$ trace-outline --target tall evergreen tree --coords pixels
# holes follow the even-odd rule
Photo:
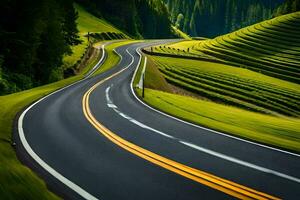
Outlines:
[[[42,0],[38,1],[32,0],[1,0],[0,7],[3,8],[0,14],[0,56],[1,60],[0,73],[0,94],[10,93],[26,89],[53,81],[59,79],[62,74],[61,68],[63,55],[70,52],[70,45],[78,44],[78,39],[76,25],[76,14],[71,0]]]
[[[62,10],[63,18],[63,29],[65,41],[70,45],[77,45],[81,43],[78,33],[79,33],[77,26],[76,20],[78,19],[78,13],[75,9],[73,5],[73,0],[60,0],[62,1],[57,0],[60,5]]]

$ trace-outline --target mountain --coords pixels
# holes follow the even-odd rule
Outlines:
[[[103,18],[110,22],[120,29],[127,33],[129,35],[136,38],[168,38],[173,37],[171,26],[171,22],[169,17],[169,13],[166,6],[163,1],[159,0],[113,0],[115,1],[107,0],[77,0],[78,3],[85,7],[88,11],[92,13],[99,18]]]
[[[179,28],[192,36],[212,37],[224,34],[255,23],[272,17],[273,12],[279,5],[283,3],[283,0],[190,0],[186,1],[178,0],[164,0],[171,15],[171,21]]]

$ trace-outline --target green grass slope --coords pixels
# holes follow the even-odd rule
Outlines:
[[[297,83],[300,83],[300,12],[296,12],[269,20],[244,28],[232,33],[202,42],[198,43],[195,48],[199,53],[203,53],[226,61],[231,64],[249,69],[271,76]]]
[[[81,6],[77,4],[75,4],[75,7],[78,13],[79,17],[77,23],[78,21],[78,28],[80,32],[81,33],[85,34],[88,32],[109,32],[122,33],[122,32],[104,20],[96,17],[88,12]]]
[[[181,56],[227,63],[227,64],[249,69],[266,75],[293,82],[300,83],[300,11],[282,16],[256,24],[222,36],[217,37],[213,39],[208,39],[199,41],[195,40],[178,42],[177,44],[163,45],[152,47],[152,49],[148,48],[147,50],[156,53],[170,55]]]
[[[119,39],[128,38],[128,36],[104,20],[98,18],[94,16],[88,12],[81,6],[77,4],[74,4],[75,8],[78,13],[78,17],[77,22],[81,41],[82,39],[82,44],[72,47],[72,52],[74,52],[70,55],[66,55],[63,60],[64,62],[64,69],[66,69],[70,67],[73,67],[76,63],[80,61],[87,49],[89,44],[88,39],[86,36],[89,32],[93,34],[98,34],[103,37],[101,38],[96,38],[102,40]]]
[[[286,118],[278,117],[252,112],[242,109],[224,105],[199,99],[192,98],[187,96],[178,95],[150,89],[146,89],[144,101],[150,105],[155,107],[162,111],[170,114],[179,118],[217,130],[255,141],[274,146],[298,152],[300,152],[300,120],[293,118]]]

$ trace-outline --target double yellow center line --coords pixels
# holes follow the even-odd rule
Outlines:
[[[240,199],[270,199],[275,200],[280,199],[273,196],[255,190],[222,178],[213,175],[205,172],[185,165],[164,157],[154,153],[130,142],[125,140],[105,127],[105,126],[95,119],[90,109],[89,103],[89,99],[90,95],[95,89],[106,81],[123,72],[127,67],[97,83],[92,87],[84,94],[82,102],[83,110],[85,116],[90,123],[103,135],[111,141],[120,147],[148,161],[166,169],[173,172],[192,180],[227,194]]]

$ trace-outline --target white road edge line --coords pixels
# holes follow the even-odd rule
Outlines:
[[[151,131],[163,136],[171,139],[184,145],[199,151],[222,159],[236,164],[256,170],[265,173],[273,175],[292,181],[299,183],[300,183],[300,179],[280,172],[263,167],[244,161],[218,152],[205,148],[199,146],[189,142],[187,142],[175,137],[150,127],[134,119],[115,108],[113,108],[114,111],[121,116],[126,119],[140,127]],[[109,96],[109,92],[112,86],[108,86],[106,90],[106,97],[107,103],[109,100],[112,104],[113,103],[110,98]]]
[[[133,76],[131,80],[130,86],[132,95],[134,96],[136,100],[146,107],[152,110],[165,116],[173,119],[183,123],[200,129],[209,131],[213,133],[221,135],[227,137],[237,140],[254,145],[262,147],[268,149],[291,155],[293,156],[300,157],[300,154],[295,153],[280,149],[266,145],[255,142],[240,138],[224,133],[197,125],[190,122],[185,121],[176,117],[170,115],[166,113],[160,111],[143,102],[143,101],[139,99],[134,91],[133,86],[133,82],[136,75],[141,62],[142,56],[140,52],[140,49],[136,49],[136,51],[139,55],[140,56],[138,64],[136,68]],[[130,55],[133,57],[131,54]]]
[[[85,78],[89,78],[97,69],[103,61],[105,58],[105,45],[107,44],[103,44],[101,47],[102,51],[102,55],[101,58],[95,66],[89,71],[85,77]]]
[[[283,173],[273,170],[263,167],[238,159],[237,159],[233,157],[222,154],[205,148],[203,148],[191,143],[183,141],[180,141],[180,143],[190,147],[207,154],[232,162],[246,167],[250,168],[266,173],[270,174],[286,179],[299,183],[300,183],[300,179]]]
[[[23,121],[26,114],[29,110],[42,101],[50,96],[66,89],[85,80],[91,76],[103,60],[105,56],[105,45],[102,45],[103,53],[100,60],[92,69],[92,73],[88,73],[88,75],[82,79],[78,81],[60,89],[51,93],[40,99],[31,105],[24,111],[23,111],[18,120],[18,131],[21,142],[23,146],[29,155],[45,170],[50,174],[82,197],[89,200],[95,200],[99,199],[95,197],[86,191],[76,184],[65,177],[50,166],[37,155],[33,150],[27,141],[25,135],[23,128]]]

